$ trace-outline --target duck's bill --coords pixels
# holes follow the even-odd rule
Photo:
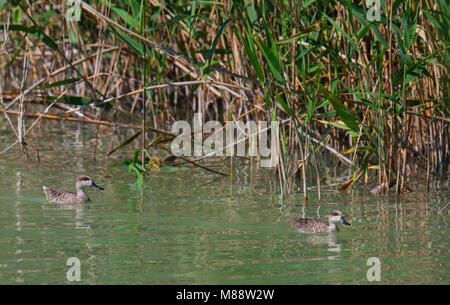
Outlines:
[[[101,187],[96,185],[95,183],[92,183],[91,187],[96,189],[103,190],[105,189]]]
[[[345,225],[351,226],[351,224],[346,221],[343,217],[341,217],[341,221],[340,222]]]

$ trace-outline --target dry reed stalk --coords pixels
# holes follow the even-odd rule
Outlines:
[[[94,55],[91,55],[76,61],[70,64],[60,68],[54,71],[50,74],[45,77],[41,78],[40,80],[34,83],[26,89],[19,95],[15,98],[8,104],[4,107],[4,111],[10,108],[20,97],[21,99],[21,95],[26,95],[31,92],[31,91],[44,84],[48,79],[66,71],[72,67],[79,64],[84,62],[95,56],[96,56],[96,54],[92,54]],[[113,48],[107,49],[102,52],[103,53],[104,53],[119,49],[119,47],[115,47]]]
[[[74,0],[79,3],[84,10],[98,18],[108,23],[113,25],[118,28],[132,36],[137,38],[142,41],[146,42],[159,52],[163,54],[167,54],[170,57],[174,59],[174,63],[178,66],[184,67],[189,66],[190,59],[183,55],[177,53],[164,47],[130,30],[107,17],[98,12],[86,3],[79,0]],[[190,74],[193,72],[189,72]]]
[[[313,109],[313,117],[302,139],[297,135],[296,121],[290,124],[286,135],[290,152],[297,152],[293,147],[301,146],[302,172],[306,168],[311,145],[314,163],[316,161],[314,144],[318,143],[338,158],[344,160],[338,151],[348,150],[349,145],[356,150],[351,159],[343,163],[355,166],[357,160],[363,158],[357,148],[364,146],[372,146],[379,158],[378,184],[387,183],[396,175],[398,184],[403,184],[410,164],[416,162],[420,167],[426,160],[427,174],[441,175],[445,174],[448,155],[448,118],[440,115],[445,106],[445,85],[441,86],[443,68],[442,61],[435,59],[431,64],[433,79],[420,79],[403,93],[402,100],[398,105],[393,96],[401,88],[392,82],[395,76],[403,66],[397,47],[401,37],[396,37],[392,26],[402,26],[391,1],[385,13],[387,20],[377,24],[380,34],[387,42],[387,48],[381,52],[374,43],[373,34],[369,34],[363,39],[356,37],[364,26],[353,14],[353,20],[348,20],[350,15],[345,5],[338,3],[330,10],[335,22],[351,38],[343,39],[336,26],[330,27],[319,18],[307,26],[321,31],[313,46],[306,35],[299,40],[283,43],[297,35],[298,28],[293,18],[294,27],[282,31],[288,38],[281,37],[274,43],[282,55],[280,61],[286,85],[272,83],[269,87],[285,99],[297,117],[306,110],[300,94],[315,95],[314,89],[317,83],[328,89],[349,111],[362,118],[357,137],[352,138],[348,132],[335,128],[330,132],[331,141],[325,144],[318,140],[325,125],[317,124],[319,120],[337,121],[333,118],[325,115],[320,107]],[[163,30],[154,31],[154,39],[146,38],[127,29],[117,22],[111,23],[107,5],[103,4],[97,9],[82,7],[87,13],[84,18],[110,24],[140,41],[144,41],[159,53],[169,55],[169,64],[153,57],[159,73],[164,64],[173,67],[174,71],[150,81],[167,82],[183,73],[203,83],[195,84],[204,86],[192,100],[184,100],[190,93],[188,88],[175,87],[164,90],[157,88],[151,103],[154,127],[177,119],[177,106],[187,113],[195,107],[211,117],[233,118],[254,109],[264,107],[265,88],[258,82],[235,74],[255,75],[245,49],[240,48],[236,33],[241,30],[242,37],[266,40],[268,35],[252,25],[250,31],[246,31],[242,20],[249,17],[243,11],[242,18],[234,21],[235,30],[228,26],[217,44],[218,49],[231,49],[232,56],[217,54],[219,68],[204,76],[196,61],[205,61],[205,54],[195,52],[207,49],[221,25],[195,17],[192,29],[183,19],[176,23],[180,26],[180,34],[171,36],[170,20],[177,16],[170,4],[151,1],[162,9],[163,14],[158,17],[156,24],[165,23]],[[129,117],[140,104],[138,96],[139,81],[135,79],[136,53],[129,48],[119,48],[113,52],[111,60],[105,57],[102,44],[86,44],[74,23],[67,24],[60,22],[66,36],[72,28],[78,42],[78,47],[67,40],[62,47],[71,57],[85,53],[88,48],[98,48],[94,59],[83,62],[82,73],[87,76],[92,70],[94,79],[93,86],[102,95],[134,98]],[[422,51],[418,42],[406,53],[414,60],[438,52],[443,47],[436,39],[440,37],[422,11],[419,11],[416,33],[427,47]],[[64,56],[52,53],[41,43],[39,51],[27,50],[29,62],[34,62],[34,54],[45,62],[52,57],[54,66],[64,61]],[[317,65],[324,65],[323,72],[302,74],[297,51],[297,47],[303,47],[306,70]],[[285,4],[275,8],[273,15],[266,16],[270,29],[277,35],[279,17]],[[267,59],[261,52],[258,44],[255,58],[262,64],[265,81],[273,77],[267,67]],[[200,4],[198,13],[206,11],[211,20],[224,12],[215,5],[209,10]],[[9,68],[13,86],[17,88],[19,84],[16,71],[21,69],[18,64]],[[20,101],[22,106],[33,95],[25,90],[12,101]],[[31,69],[35,84],[40,82],[39,77],[48,67],[44,64],[44,69]],[[178,54],[158,43],[166,39],[166,31],[171,45],[178,47]],[[74,108],[58,103],[54,107],[67,107],[67,113],[78,111],[78,115],[94,117],[80,112],[83,107]],[[258,120],[263,120],[267,112],[253,110],[250,115]],[[128,102],[112,104],[119,113],[125,113]],[[416,124],[409,123],[409,116],[398,117],[399,106],[402,113],[411,114],[418,120]],[[196,30],[209,29],[203,38],[196,39],[192,37]],[[281,177],[283,172],[289,173],[292,162],[285,162],[279,172]],[[276,119],[281,120],[287,117],[284,109],[278,103],[279,110]],[[5,43],[3,52],[7,53],[7,59],[11,59],[14,48],[6,48]],[[361,50],[357,54],[347,41],[355,43]],[[99,77],[105,68],[108,76],[104,83]],[[421,130],[419,123],[428,125],[427,132],[415,133]],[[80,82],[76,87],[82,94],[86,84]],[[362,98],[374,104],[376,109],[368,108]],[[53,79],[52,73],[48,72],[44,84]],[[113,73],[122,74],[122,79],[114,81]],[[379,129],[379,133],[366,128],[373,124]],[[23,52],[18,52],[17,62],[24,60]],[[380,59],[381,70],[373,60],[378,55]],[[324,99],[320,95],[312,105],[318,105]],[[323,104],[324,110],[333,111],[334,107]],[[120,43],[116,36],[112,36],[111,44]],[[68,76],[75,62],[67,66]],[[293,94],[290,88],[300,91],[299,95]],[[370,143],[369,136],[374,138],[377,143]],[[293,8],[292,15],[298,15],[297,10]],[[231,66],[231,73],[223,70]],[[172,100],[176,107],[170,110]],[[48,26],[50,35],[54,27]],[[413,98],[406,100],[406,93]],[[4,107],[7,111],[13,103]],[[4,116],[9,120],[8,114],[4,111]],[[313,132],[318,139],[310,137]],[[403,135],[396,137],[399,130]],[[325,6],[324,13],[330,13]],[[23,110],[18,104],[19,112]]]
[[[65,117],[54,115],[43,114],[35,113],[26,113],[26,112],[22,115],[29,117],[40,117],[46,119],[58,120],[62,120],[76,122],[91,124],[103,125],[115,127],[127,128],[138,129],[142,129],[142,126],[138,125],[128,124],[121,123],[108,121],[103,119],[99,120],[87,119],[82,119],[71,117]],[[150,127],[146,125],[146,130],[149,130],[158,133],[164,134],[168,136],[175,137],[177,136],[168,132]],[[20,115],[20,111],[16,111],[0,109],[0,113],[4,113],[16,115]]]

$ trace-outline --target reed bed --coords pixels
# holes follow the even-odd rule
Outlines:
[[[0,1],[1,16],[0,35],[0,115],[18,139],[0,152],[4,153],[17,143],[25,154],[28,131],[42,119],[69,120],[118,128],[140,129],[140,133],[126,140],[118,149],[137,141],[139,135],[141,159],[126,160],[139,175],[146,171],[147,146],[171,141],[170,126],[175,120],[191,120],[193,113],[202,113],[204,120],[279,121],[281,125],[278,144],[282,155],[277,171],[282,186],[300,182],[307,197],[307,170],[315,173],[320,198],[321,168],[324,155],[331,156],[336,162],[353,170],[353,178],[340,188],[345,190],[362,177],[366,183],[370,178],[378,183],[373,193],[383,194],[392,186],[398,192],[406,191],[408,178],[419,170],[426,174],[428,184],[431,178],[444,178],[448,175],[449,151],[449,88],[448,77],[449,55],[449,4],[444,0],[351,1],[347,0],[269,1],[230,0],[220,1],[105,0],[93,1],[17,1]],[[380,14],[375,20],[367,15],[377,2]],[[25,117],[36,117],[26,127]],[[70,11],[72,4],[80,9]]]

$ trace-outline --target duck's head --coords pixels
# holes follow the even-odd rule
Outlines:
[[[77,186],[84,187],[90,187],[95,188],[101,190],[105,189],[101,187],[96,185],[92,179],[88,176],[78,176],[76,182]]]
[[[350,226],[351,224],[346,221],[343,216],[343,214],[341,211],[337,210],[333,210],[330,214],[329,217],[329,221],[332,223],[337,223],[339,222],[345,225],[346,225]]]

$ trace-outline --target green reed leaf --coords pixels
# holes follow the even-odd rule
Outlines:
[[[127,139],[112,150],[106,154],[109,156],[116,151],[128,145],[134,141],[142,132],[142,130],[140,130],[129,138]]]
[[[81,80],[81,78],[79,77],[77,78],[73,78],[60,81],[54,83],[39,87],[38,87],[33,90],[39,90],[51,88],[61,86],[70,84],[75,83]]]
[[[115,6],[111,5],[111,9],[118,15],[119,15],[122,20],[123,20],[129,25],[133,28],[137,29],[139,25],[139,24],[138,20],[137,20],[127,12],[124,10]]]
[[[227,19],[221,26],[214,40],[210,50],[208,53],[206,63],[206,64],[208,68],[211,64],[212,58],[215,52],[217,45],[222,34],[226,26],[230,23],[232,19],[230,18],[231,19]]]

